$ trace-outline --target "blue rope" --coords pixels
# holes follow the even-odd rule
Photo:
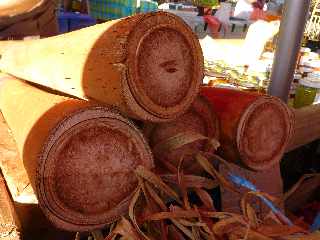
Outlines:
[[[311,225],[310,230],[312,232],[314,232],[320,229],[320,211],[315,219],[313,224]]]
[[[238,185],[246,188],[254,192],[258,192],[259,191],[256,186],[249,181],[244,178],[237,176],[233,174],[229,173],[229,179],[233,182]],[[274,213],[284,221],[287,225],[292,226],[294,225],[291,220],[286,217],[272,202],[263,196],[258,195],[258,196]],[[319,223],[320,221],[320,214],[319,216]]]

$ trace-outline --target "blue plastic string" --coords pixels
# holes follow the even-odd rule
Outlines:
[[[254,192],[259,192],[259,191],[256,186],[249,181],[242,177],[229,173],[229,177],[231,181],[238,185],[246,188]],[[286,217],[278,208],[274,206],[274,204],[269,200],[263,196],[258,195],[258,196],[278,217],[287,224],[287,225],[292,226],[294,225],[291,220]],[[320,218],[319,221],[320,223]]]
[[[312,232],[314,232],[320,229],[320,211],[315,219],[313,224],[311,225],[310,230]]]

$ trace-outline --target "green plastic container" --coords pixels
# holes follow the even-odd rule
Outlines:
[[[219,1],[217,0],[193,0],[192,3],[193,1],[193,5],[201,7],[209,7],[207,8],[213,7],[217,7],[219,5]]]
[[[302,79],[301,79],[298,86],[296,90],[294,101],[294,106],[295,108],[299,108],[313,104],[316,98],[318,92],[320,88],[320,79],[316,78],[313,78],[307,77]]]

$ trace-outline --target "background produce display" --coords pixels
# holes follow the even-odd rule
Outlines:
[[[255,62],[250,64],[245,64],[237,62],[233,62],[226,59],[205,59],[205,83],[211,86],[232,88],[247,91],[252,91],[256,92],[267,93],[270,83],[270,75],[272,71],[274,52],[274,46],[269,49],[266,46],[265,50]],[[300,51],[295,71],[294,79],[291,85],[289,95],[290,100],[289,105],[295,108],[299,108],[310,105],[319,103],[320,90],[320,73],[319,75],[320,58],[318,53],[312,52],[310,48],[302,47]],[[227,40],[222,40],[227,46],[232,43],[234,50],[229,50],[229,52],[237,52],[238,45],[244,44],[245,40],[232,41],[231,43]]]

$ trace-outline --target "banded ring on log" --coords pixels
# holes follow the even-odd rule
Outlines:
[[[37,195],[40,207],[48,219],[60,228],[71,231],[86,231],[96,229],[104,226],[127,212],[130,199],[137,185],[137,180],[134,173],[135,168],[140,165],[150,169],[154,166],[151,152],[140,131],[131,123],[114,110],[106,106],[96,106],[89,102],[69,98],[49,93],[10,77],[5,77],[6,80],[2,83],[0,95],[0,106],[3,114],[12,132],[31,183]]]
[[[94,99],[103,103],[116,106],[124,113],[134,118],[156,122],[172,120],[185,112],[197,96],[203,76],[203,60],[202,51],[198,40],[193,32],[179,17],[163,12],[140,14],[130,17],[112,21],[54,37],[37,40],[0,42],[0,70],[22,79],[52,88],[65,93],[85,99]]]
[[[220,132],[221,153],[227,160],[254,170],[261,171],[269,168],[280,161],[292,134],[294,121],[292,112],[288,107],[277,98],[271,96],[254,93],[235,90],[209,87],[203,87],[200,93],[204,96],[212,103],[213,109],[219,117],[221,127]]]
[[[200,151],[212,151],[211,147],[207,143],[211,138],[219,139],[219,125],[218,118],[214,113],[210,104],[205,98],[198,96],[188,111],[178,118],[170,122],[157,124],[147,123],[144,126],[144,133],[152,149],[156,162],[157,171],[166,168],[170,170],[170,166],[178,167],[181,156],[184,156],[183,163],[183,168],[186,173],[200,173],[204,170],[197,162],[194,157]],[[179,145],[174,147],[174,149],[165,150],[161,148],[173,139]],[[194,134],[208,138],[194,141],[192,140]],[[180,140],[175,137],[181,133]],[[184,139],[189,137],[191,139]]]

